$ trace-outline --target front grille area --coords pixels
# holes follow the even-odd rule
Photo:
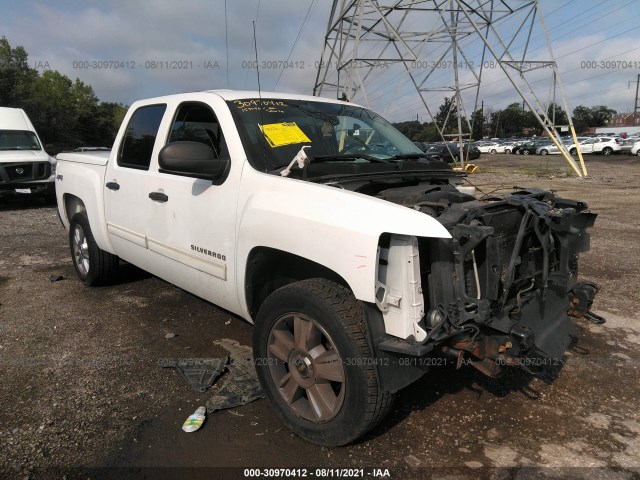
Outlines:
[[[34,162],[30,163],[22,163],[0,164],[0,183],[20,183],[41,180],[45,180],[51,176],[51,164],[48,162]]]

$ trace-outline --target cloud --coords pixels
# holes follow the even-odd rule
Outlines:
[[[256,32],[262,89],[312,93],[331,5],[329,1],[317,0],[285,69],[282,64],[287,58],[312,1],[264,0],[226,1],[228,31],[225,27],[225,1],[193,0],[179,2],[168,0],[122,2],[118,0],[61,0],[57,2],[41,1],[3,2],[0,9],[5,34],[12,45],[24,45],[32,64],[47,62],[51,68],[92,85],[100,100],[130,103],[137,99],[177,92],[218,88],[257,89],[257,77],[254,61],[252,24],[260,4]],[[562,11],[549,15],[551,37],[560,37],[553,45],[570,106],[604,104],[621,111],[632,107],[635,90],[628,88],[628,82],[637,79],[638,60],[624,68],[620,65],[587,68],[589,61],[625,60],[631,62],[638,58],[638,34],[635,30],[617,38],[605,39],[632,26],[633,17],[603,16],[586,6],[580,15],[542,1],[541,6]],[[426,120],[427,113],[402,65],[374,70],[366,81],[367,95],[361,94],[358,101],[386,114],[392,120],[411,118],[417,113]],[[485,108],[502,108],[520,98],[496,66],[484,70],[479,101],[485,100]],[[453,85],[452,72],[444,69],[435,71],[425,88]],[[404,24],[405,31],[428,29],[432,22],[416,15]],[[450,91],[424,92],[434,113]],[[446,43],[425,48],[423,58],[436,62],[447,47]],[[480,62],[480,41],[466,41],[469,60]],[[545,56],[544,37],[535,35],[530,48]],[[462,94],[468,111],[472,109],[476,91],[469,89]],[[534,86],[542,98],[548,98],[549,84],[541,81]],[[461,68],[461,82],[471,84],[474,80],[470,70]],[[578,28],[599,15],[603,20],[584,30]],[[577,18],[574,31],[565,28],[573,16]],[[501,27],[507,30],[516,24],[505,22]],[[635,48],[629,55],[615,56]],[[371,46],[367,44],[361,47],[365,53]],[[513,45],[525,43],[519,39]],[[427,68],[419,73],[426,76]]]

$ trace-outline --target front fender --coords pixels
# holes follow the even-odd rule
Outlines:
[[[385,233],[424,237],[450,238],[449,232],[435,219],[415,210],[372,197],[334,187],[257,172],[250,167],[244,167],[239,201],[238,230],[238,292],[244,291],[246,263],[249,253],[254,247],[268,247],[292,253],[325,266],[345,279],[357,299],[368,302],[375,302],[377,248],[380,236]]]

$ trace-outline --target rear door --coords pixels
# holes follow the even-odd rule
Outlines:
[[[115,156],[115,161],[108,162],[104,188],[105,213],[109,235],[115,251],[121,258],[145,268],[142,264],[147,253],[147,214],[146,207],[149,200],[147,196],[150,189],[149,167],[152,157],[156,156],[160,147],[155,144],[159,129],[167,109],[167,104],[140,105],[129,117],[126,130],[115,144],[119,146]]]

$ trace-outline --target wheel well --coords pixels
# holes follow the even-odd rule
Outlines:
[[[349,288],[348,284],[340,275],[324,266],[300,256],[268,247],[256,247],[250,252],[245,273],[245,296],[250,314],[254,319],[262,303],[272,292],[286,285],[310,278],[326,278]]]
[[[63,197],[65,213],[67,218],[67,221],[70,222],[74,215],[77,213],[86,211],[86,208],[82,200],[78,197],[74,195],[70,194],[64,194]]]

